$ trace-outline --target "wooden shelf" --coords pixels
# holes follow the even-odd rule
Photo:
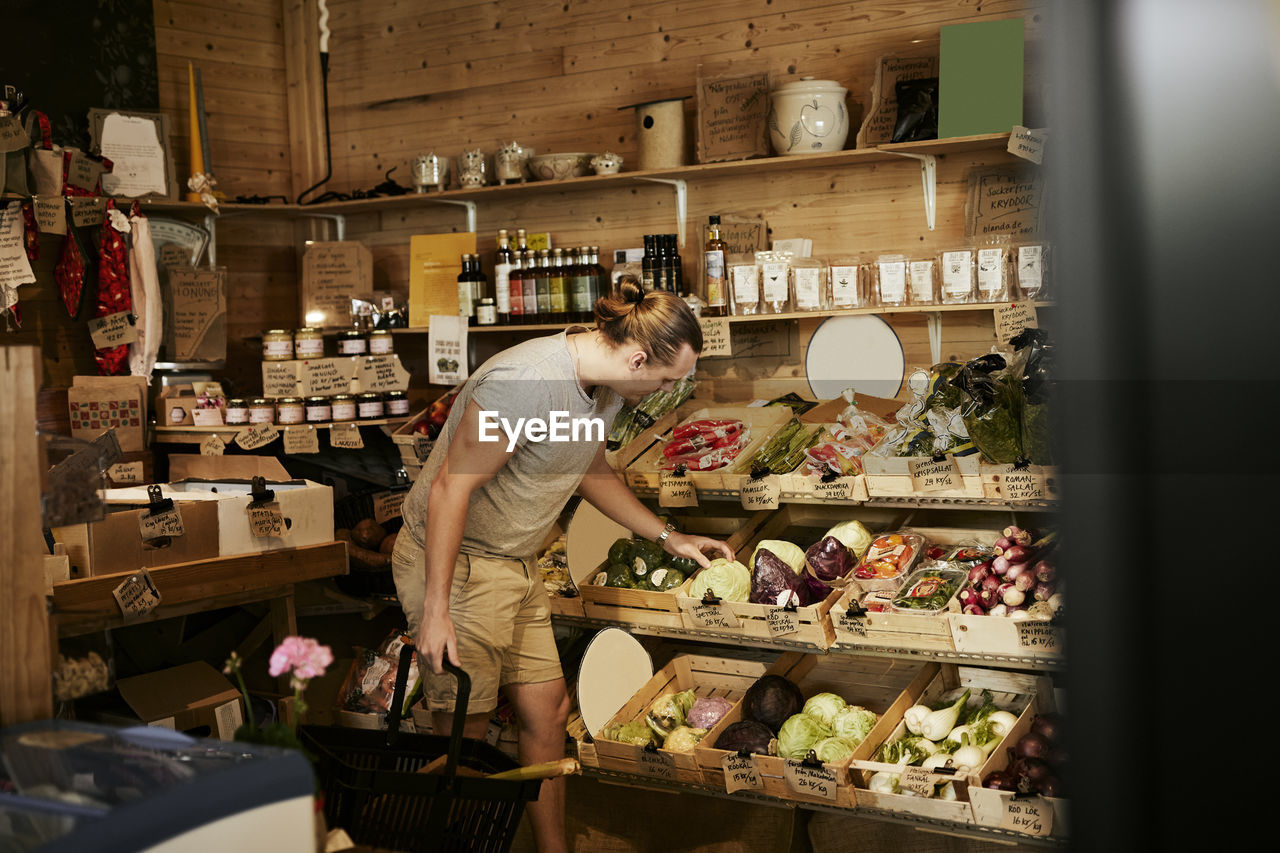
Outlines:
[[[902,154],[939,156],[1005,149],[1010,136],[1008,132],[895,144],[825,153],[782,156],[684,166],[676,168],[623,172],[610,175],[596,175],[553,181],[537,181],[461,189],[455,189],[300,205],[290,203],[253,204],[221,203],[222,213],[275,215],[295,217],[317,214],[356,214],[420,208],[442,200],[479,202],[494,201],[515,196],[538,195],[584,190],[617,189],[650,185],[653,179],[682,180],[783,173],[822,168],[835,168],[911,161]],[[212,213],[201,203],[151,200],[142,202],[143,210],[164,213]]]
[[[198,426],[190,425],[162,426],[158,425],[154,428],[157,442],[166,442],[199,444],[210,435],[233,436],[251,425],[240,425]],[[343,424],[354,424],[361,427],[370,426],[397,428],[408,422],[408,417],[394,419],[376,419],[339,422]],[[282,431],[290,426],[299,427],[312,426],[318,429],[328,429],[332,427],[332,423],[309,424],[303,423],[288,425],[275,424],[276,428]]]
[[[209,610],[289,595],[295,583],[347,574],[348,568],[347,543],[337,541],[318,545],[175,564],[147,569],[161,596],[161,604],[144,618],[125,623],[112,591],[131,573],[127,572],[54,583],[51,613],[60,635],[70,636]]]

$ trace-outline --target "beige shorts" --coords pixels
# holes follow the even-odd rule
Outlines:
[[[482,556],[460,553],[455,564],[449,609],[455,630],[459,663],[471,678],[471,693],[466,713],[488,713],[497,707],[499,687],[509,684],[552,681],[563,676],[551,626],[549,598],[534,560]],[[425,594],[425,571],[420,549],[406,536],[399,538],[391,563],[397,591],[411,635],[418,636]],[[453,712],[456,695],[456,678],[447,672],[438,676],[428,671],[422,674],[426,706],[430,711]]]

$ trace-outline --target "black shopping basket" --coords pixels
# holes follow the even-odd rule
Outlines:
[[[518,763],[488,743],[462,737],[471,679],[446,659],[443,666],[459,680],[451,737],[401,733],[399,727],[413,647],[406,645],[402,650],[386,732],[330,726],[303,726],[299,732],[304,745],[317,757],[317,772],[324,800],[324,813],[329,826],[343,828],[357,844],[394,851],[480,851],[504,853],[510,849],[526,803],[538,798],[541,780],[505,780],[456,775],[459,765],[488,774],[518,768]],[[418,773],[418,769],[447,754],[444,773]]]

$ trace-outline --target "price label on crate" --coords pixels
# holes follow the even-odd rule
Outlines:
[[[777,607],[769,610],[766,616],[766,620],[771,636],[775,638],[797,633],[800,625],[798,612],[794,610],[789,610],[783,607]]]
[[[413,438],[413,447],[416,458],[420,464],[425,464],[431,453],[435,442],[427,436],[423,435],[415,435]]]
[[[698,627],[709,629],[734,629],[740,627],[740,622],[728,604],[721,602],[713,603],[699,602],[688,609],[691,618]]]
[[[839,613],[837,624],[841,628],[849,632],[859,639],[866,639],[868,636],[868,620],[865,612],[855,614],[851,614],[846,611]]]
[[[753,511],[778,509],[781,490],[777,476],[769,475],[756,480],[752,480],[743,484],[740,494],[740,500],[742,508]]]
[[[642,749],[639,754],[639,759],[637,763],[637,769],[640,775],[667,781],[676,781],[676,772],[674,755],[658,750],[651,751]]]
[[[350,449],[362,449],[364,445],[358,424],[350,423],[336,423],[331,426],[330,433],[330,445],[335,448]]]
[[[1003,829],[1041,837],[1051,835],[1053,826],[1054,811],[1051,803],[1043,797],[1015,797],[1011,795],[1006,797],[1002,796],[1003,804],[1000,826]]]
[[[318,433],[313,425],[286,427],[283,434],[284,453],[292,455],[309,454],[315,454],[319,453]]]
[[[239,431],[235,437],[235,441],[242,449],[249,450],[257,449],[273,442],[280,436],[279,430],[272,424],[258,424]]]
[[[743,790],[761,790],[763,786],[757,771],[754,754],[740,755],[735,752],[727,753],[722,759],[721,764],[724,773],[726,793],[732,793]]]
[[[144,465],[141,461],[116,463],[107,470],[108,476],[114,484],[119,485],[140,484],[144,479]]]
[[[908,461],[909,471],[913,492],[922,493],[950,490],[959,490],[964,486],[958,463],[954,456],[945,456],[941,461],[929,459],[912,459]]]
[[[249,523],[252,534],[258,538],[283,536],[285,528],[285,522],[278,502],[273,501],[265,503],[250,505],[248,509]]]
[[[171,508],[155,513],[143,511],[138,518],[141,541],[146,544],[159,540],[182,536],[185,534],[180,511],[176,502]]]
[[[121,612],[127,618],[144,616],[154,610],[161,603],[161,596],[148,571],[144,568],[131,574],[113,590],[113,595]]]
[[[855,477],[838,477],[828,481],[818,481],[813,484],[813,490],[815,497],[825,500],[840,500],[845,501],[854,499]]]
[[[1011,463],[1000,466],[994,474],[998,492],[1002,498],[1008,501],[1043,500],[1050,498],[1048,486],[1045,478],[1041,472],[1027,469],[1019,470]]]
[[[404,490],[377,492],[372,498],[375,521],[380,524],[402,517],[402,505],[408,493]]]
[[[899,776],[899,786],[903,792],[910,792],[923,797],[932,797],[938,776],[926,768],[914,766],[905,766]]]
[[[659,506],[673,508],[698,506],[698,499],[695,486],[688,474],[678,474],[674,472],[663,471],[660,475],[659,500]]]
[[[1059,654],[1062,650],[1062,640],[1061,631],[1050,622],[1037,619],[1024,619],[1016,622],[1019,647],[1033,652],[1045,654]]]
[[[211,434],[202,441],[199,448],[200,455],[209,456],[216,456],[223,455],[226,445],[222,438],[216,434]]]
[[[837,780],[835,771],[825,766],[810,766],[800,761],[785,760],[784,777],[787,788],[794,793],[834,802],[837,797]]]

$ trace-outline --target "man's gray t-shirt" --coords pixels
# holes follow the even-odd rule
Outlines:
[[[623,400],[605,385],[596,386],[591,397],[586,396],[576,378],[574,359],[567,345],[566,332],[522,342],[488,359],[462,387],[431,453],[403,504],[404,529],[420,548],[424,543],[426,514],[431,483],[443,463],[464,410],[470,401],[515,425],[518,418],[551,420],[551,412],[566,413],[567,418],[600,418],[606,435]],[[599,431],[580,429],[576,441],[525,440],[522,432],[517,449],[494,477],[472,492],[461,548],[462,552],[518,558],[532,556],[538,551],[556,517],[576,490],[602,442]],[[508,435],[500,426],[489,433],[499,435],[502,449],[507,447]]]

